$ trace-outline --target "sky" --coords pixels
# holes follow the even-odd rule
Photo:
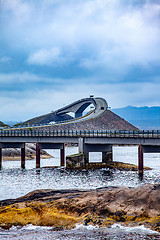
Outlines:
[[[75,101],[92,95],[105,98],[111,108],[118,108],[130,105],[135,106],[160,106],[160,0],[154,0],[38,0],[0,0],[0,121],[23,121],[42,114],[48,113]]]

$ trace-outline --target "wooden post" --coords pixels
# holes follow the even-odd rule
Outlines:
[[[143,175],[143,149],[142,145],[139,145],[138,150],[138,170],[140,175]]]
[[[64,148],[60,149],[60,166],[65,166],[65,146],[63,143],[63,147]]]
[[[2,167],[2,149],[0,145],[0,171]]]
[[[40,168],[40,148],[39,143],[36,143],[36,168]]]
[[[23,168],[24,170],[25,166],[25,143],[23,148],[21,148],[21,168]]]

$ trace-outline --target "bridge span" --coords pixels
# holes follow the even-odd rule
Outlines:
[[[58,115],[60,115],[71,112],[75,113],[75,118],[78,120],[84,120],[89,119],[95,117],[96,117],[101,114],[107,110],[108,105],[105,99],[101,98],[85,98],[80,100],[79,100],[70,104],[69,105],[57,110],[55,113]],[[81,118],[85,109],[92,104],[93,104],[94,108],[94,110],[89,112],[88,114],[84,115],[82,119]],[[77,119],[78,118],[80,119]]]
[[[35,117],[26,121],[23,123],[18,124],[18,128],[31,127],[35,127],[53,126],[57,125],[62,124],[85,121],[86,120],[93,119],[99,116],[100,116],[107,111],[108,105],[105,99],[99,97],[95,98],[92,97],[88,98],[84,98],[74,102],[66,106],[55,111],[50,111],[52,112],[41,116]],[[89,111],[87,108],[90,106],[90,107]],[[72,113],[72,116],[70,116],[70,113]],[[74,118],[73,116],[74,113]]]
[[[21,167],[24,168],[25,166],[25,143],[36,143],[36,167],[39,168],[40,166],[40,149],[60,149],[60,156],[61,166],[65,166],[65,152],[64,143],[77,143],[79,147],[79,152],[84,153],[86,160],[86,164],[89,160],[89,152],[102,152],[103,155],[108,153],[106,152],[111,152],[113,146],[138,146],[138,165],[139,173],[143,173],[143,153],[147,153],[160,152],[160,131],[97,131],[65,131],[59,130],[55,131],[33,130],[6,130],[0,131],[0,169],[2,164],[2,148],[21,148]]]

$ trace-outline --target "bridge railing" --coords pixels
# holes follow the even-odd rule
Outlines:
[[[91,130],[85,131],[87,130],[78,130],[80,131],[74,130],[66,130],[68,131],[60,130],[38,130],[21,129],[17,130],[0,130],[0,137],[96,137],[115,138],[160,138],[160,130],[151,130],[135,131],[117,130]]]

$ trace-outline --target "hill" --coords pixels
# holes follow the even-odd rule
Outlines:
[[[68,120],[73,119],[70,115],[66,114],[61,115],[57,115],[55,112],[51,112],[51,113],[36,117],[28,120],[22,123],[16,124],[13,126],[21,126],[36,125],[40,125],[59,122]]]
[[[95,130],[137,130],[137,128],[116,114],[109,110],[107,110],[100,116],[92,119],[84,120],[86,121],[74,122],[72,124],[72,122],[64,124],[53,125],[46,127],[44,127],[44,129],[61,130],[67,131],[70,130],[76,131],[83,130],[85,131],[90,130],[90,131]]]

